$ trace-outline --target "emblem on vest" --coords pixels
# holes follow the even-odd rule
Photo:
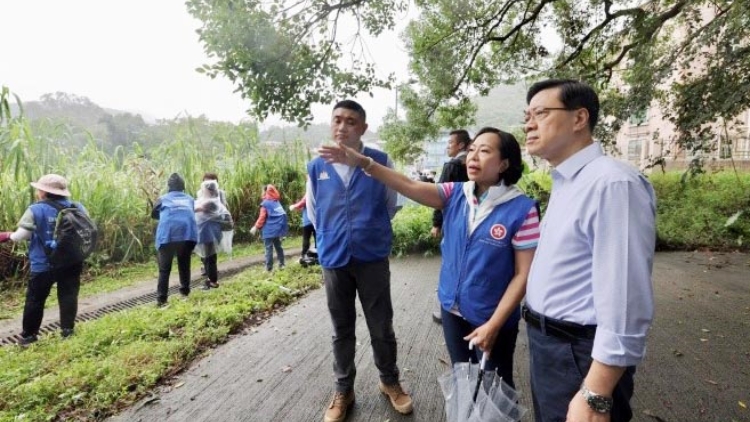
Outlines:
[[[492,238],[496,240],[500,240],[504,239],[507,233],[507,230],[504,225],[500,224],[494,224],[490,229],[490,234]]]
[[[327,172],[325,171],[323,171],[319,174],[318,179],[319,180],[327,180],[330,178]]]

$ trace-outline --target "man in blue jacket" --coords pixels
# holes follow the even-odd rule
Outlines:
[[[339,422],[344,420],[355,397],[353,389],[356,372],[354,361],[356,344],[355,331],[356,314],[355,297],[359,295],[369,330],[375,364],[380,373],[379,390],[388,397],[394,409],[403,414],[412,413],[412,399],[399,384],[399,370],[397,366],[397,344],[393,327],[393,311],[390,293],[390,280],[389,257],[392,241],[391,219],[396,213],[397,193],[367,175],[366,169],[340,164],[329,164],[318,156],[308,164],[307,201],[308,216],[315,227],[319,259],[322,267],[329,311],[333,327],[333,349],[336,384],[333,398],[324,415],[324,422]],[[375,162],[392,167],[392,163],[386,153],[363,146],[361,138],[367,129],[365,109],[359,104],[349,99],[336,104],[332,111],[331,132],[333,141],[356,149],[369,158],[371,164]]]
[[[157,288],[157,307],[163,307],[167,305],[169,281],[173,260],[177,257],[178,268],[180,283],[180,294],[185,298],[189,295],[191,274],[190,265],[191,255],[198,239],[198,231],[194,211],[194,198],[184,192],[185,188],[185,182],[179,174],[173,173],[168,180],[168,193],[160,197],[154,206],[151,214],[152,218],[159,220],[155,238],[155,245],[158,252],[158,260],[159,274]]]

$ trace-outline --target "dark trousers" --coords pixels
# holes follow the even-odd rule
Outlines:
[[[284,252],[281,243],[281,238],[278,237],[274,238],[264,238],[265,258],[265,265],[267,270],[269,271],[273,269],[273,250],[275,249],[279,263],[280,267],[282,267],[285,265]]]
[[[180,293],[187,296],[190,292],[190,280],[191,276],[190,269],[190,265],[191,255],[196,243],[192,241],[179,241],[162,244],[158,251],[158,257],[159,275],[157,287],[157,302],[162,303],[167,302],[170,275],[174,258],[177,257],[177,261],[180,283]]]
[[[569,403],[578,391],[592,363],[593,339],[563,339],[543,333],[540,329],[527,325],[530,356],[530,375],[535,417],[536,422],[565,422]],[[611,422],[623,422],[631,420],[632,412],[629,402],[633,394],[635,367],[628,367],[613,392],[614,403],[611,414]]]
[[[203,260],[207,277],[209,281],[214,282],[218,282],[218,268],[217,264],[218,256],[215,252],[214,254],[204,257]]]
[[[310,245],[310,241],[311,237],[315,240],[315,230],[313,224],[308,225],[303,227],[302,250],[302,257],[306,256],[307,252],[309,251]],[[316,247],[317,249],[317,243],[315,243]]]
[[[334,361],[333,367],[336,380],[336,391],[347,393],[353,389],[356,374],[355,361],[356,338],[355,334],[356,318],[355,300],[358,293],[370,335],[374,361],[380,373],[380,381],[390,386],[399,382],[399,371],[397,365],[397,343],[393,327],[393,311],[390,292],[390,279],[389,260],[367,263],[350,263],[342,268],[322,270],[328,306],[333,328],[332,338]]]
[[[483,353],[477,346],[473,350],[469,350],[469,342],[462,338],[474,331],[478,327],[473,325],[466,320],[441,308],[442,324],[445,340],[452,364],[459,362],[467,362],[478,363]],[[495,370],[500,377],[510,386],[514,388],[513,371],[514,354],[518,332],[518,326],[500,329],[485,367],[486,370]]]
[[[83,263],[39,273],[32,273],[28,284],[22,321],[22,336],[38,335],[43,318],[45,304],[53,284],[57,283],[57,292],[60,314],[60,325],[62,329],[73,329],[77,312],[80,281]]]

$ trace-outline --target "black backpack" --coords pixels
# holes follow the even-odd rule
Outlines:
[[[90,217],[76,204],[66,207],[54,201],[46,201],[44,202],[58,210],[53,236],[55,247],[46,250],[50,264],[54,269],[81,263],[94,251],[97,242],[98,232],[96,225]]]

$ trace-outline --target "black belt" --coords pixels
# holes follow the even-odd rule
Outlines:
[[[583,339],[594,339],[596,332],[596,325],[583,325],[547,317],[531,310],[524,304],[521,309],[521,313],[523,318],[527,324],[545,332],[546,334],[566,340]],[[544,322],[542,325],[542,319]]]

